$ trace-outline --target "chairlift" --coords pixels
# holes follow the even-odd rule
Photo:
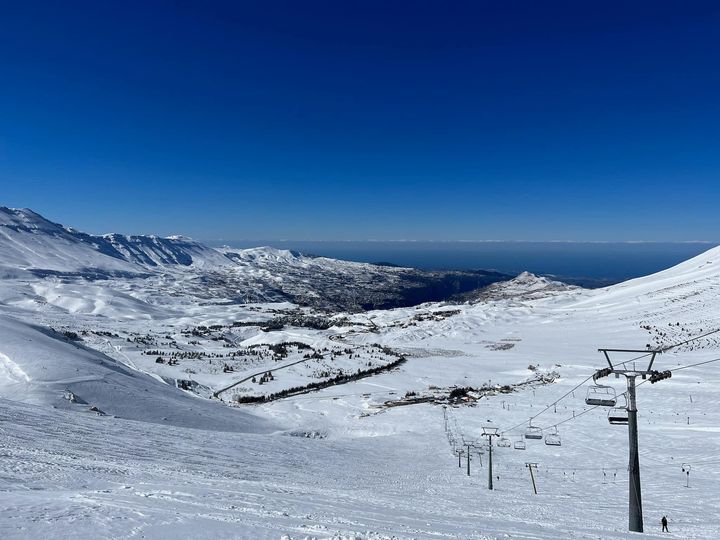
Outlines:
[[[611,386],[597,385],[593,385],[588,388],[585,400],[586,405],[613,407],[616,405],[617,401],[615,389]]]
[[[515,442],[514,445],[514,449],[517,450],[526,450],[526,445],[525,441],[521,439]]]
[[[628,405],[626,393],[623,393],[617,396],[618,403],[608,411],[608,422],[613,425],[628,425]],[[623,404],[620,403],[620,399],[623,399]]]
[[[503,436],[501,436],[496,443],[498,447],[502,447],[507,448],[511,446],[511,440]]]
[[[530,424],[526,430],[524,436],[526,439],[541,440],[543,439],[543,433],[541,428]]]
[[[628,425],[628,412],[626,407],[612,407],[608,412],[608,422],[613,425]]]
[[[545,440],[545,444],[551,446],[562,446],[561,438],[558,432],[556,426],[553,433],[546,434]]]

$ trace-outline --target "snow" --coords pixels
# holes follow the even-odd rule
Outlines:
[[[581,291],[580,287],[571,286],[561,282],[550,280],[549,278],[538,276],[526,271],[520,274],[511,280],[504,282],[495,283],[485,288],[467,295],[471,301],[480,301],[499,300],[513,298],[522,300],[543,299],[556,294],[562,294],[574,291]]]
[[[607,408],[588,409],[583,400],[588,383],[570,391],[605,363],[598,347],[656,348],[691,340],[658,356],[655,368],[663,370],[720,358],[720,333],[692,339],[720,327],[720,247],[654,275],[590,292],[526,274],[464,304],[428,304],[402,309],[330,315],[286,303],[228,303],[228,288],[207,286],[218,265],[167,263],[171,254],[151,241],[114,240],[121,259],[97,251],[73,232],[29,212],[1,210],[0,245],[5,272],[0,291],[0,538],[100,538],[395,539],[720,538],[720,474],[716,470],[720,453],[720,362],[674,371],[671,379],[637,386],[645,535],[627,533],[627,429],[607,423]],[[248,385],[251,395],[322,379],[318,372],[338,365],[347,370],[386,361],[375,344],[386,346],[408,359],[398,368],[352,382],[257,405],[237,406],[230,400],[211,399],[212,391],[267,368],[277,375],[271,386]],[[530,417],[547,435],[556,425],[563,446],[528,440],[526,451],[494,447],[495,490],[487,490],[487,454],[472,456],[470,477],[453,454],[449,438],[475,440],[490,422],[513,442],[521,439]],[[260,249],[239,255],[227,272],[247,281],[266,275],[279,280],[288,277],[259,261],[270,259],[292,273],[305,265],[319,277],[346,264]],[[24,273],[36,269],[72,270],[71,257],[150,276],[107,275],[102,279]],[[264,351],[287,342],[301,342],[318,350],[349,349],[353,353],[282,366],[303,359],[304,350],[290,349],[286,358],[246,355],[249,345]],[[328,318],[337,324],[325,329],[291,326],[263,332],[260,323],[302,315]],[[449,404],[445,398],[453,387],[494,388],[475,401]],[[176,389],[175,380],[192,380],[206,389],[197,393]],[[168,359],[171,352],[185,353],[177,365],[157,364],[155,350]],[[532,491],[527,462],[537,462],[537,496]],[[132,246],[162,269],[130,258]],[[602,381],[623,393],[624,380],[608,378]],[[660,534],[660,516],[668,515],[671,533]],[[219,367],[233,361],[238,369],[225,374]],[[682,464],[691,464],[688,489]],[[409,403],[406,392],[428,401]],[[515,385],[514,392],[499,392],[500,385]]]
[[[158,383],[157,379],[130,369],[111,358],[68,339],[63,335],[48,329],[21,322],[9,317],[0,316],[0,339],[2,343],[0,355],[0,396],[18,401],[86,413],[94,407],[104,414],[147,422],[209,429],[239,431],[267,431],[272,428],[270,423],[254,415],[232,410],[210,401],[202,400],[167,385]],[[72,402],[66,398],[69,391],[76,397]]]

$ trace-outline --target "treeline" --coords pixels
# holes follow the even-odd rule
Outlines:
[[[297,314],[290,314],[275,317],[269,320],[261,321],[234,321],[228,328],[253,326],[260,327],[262,331],[268,332],[272,331],[281,330],[287,326],[307,328],[319,330],[325,330],[335,326],[346,326],[351,324],[347,317],[326,317],[313,315]],[[209,330],[219,330],[222,326],[217,325],[209,327],[197,327],[196,331],[201,332],[206,332]]]
[[[268,402],[296,395],[319,390],[336,385],[355,381],[387,371],[391,370],[401,365],[406,362],[405,356],[401,356],[396,360],[387,364],[364,370],[358,369],[354,374],[340,374],[330,379],[310,383],[303,386],[292,387],[272,394],[260,396],[236,396],[235,401],[238,403],[257,403]]]

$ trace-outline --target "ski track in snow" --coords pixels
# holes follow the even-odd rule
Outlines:
[[[483,474],[468,478],[436,444],[443,436],[440,422],[424,435],[403,439],[340,441],[317,441],[284,436],[218,435],[202,431],[159,428],[149,432],[144,423],[62,413],[2,401],[2,426],[12,420],[13,431],[4,434],[0,467],[0,530],[5,538],[53,537],[108,538],[138,537],[169,538],[181,530],[184,537],[203,538],[393,538],[623,538],[623,501],[616,501],[617,485],[566,481],[539,471],[540,496],[528,496],[529,482],[519,467],[496,469],[501,479],[495,492],[485,490]],[[610,528],[599,531],[595,511]],[[646,538],[663,538],[658,534],[646,534]],[[435,407],[434,416],[439,421],[440,410]]]

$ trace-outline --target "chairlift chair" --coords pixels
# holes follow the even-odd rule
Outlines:
[[[520,439],[514,443],[514,449],[517,450],[526,450],[526,444],[524,440]]]
[[[526,439],[541,440],[543,439],[543,433],[541,428],[536,426],[529,425],[525,432],[524,436]]]
[[[612,407],[608,412],[608,422],[613,425],[628,425],[628,412],[626,407]]]
[[[624,393],[617,396],[618,402],[615,406],[608,411],[608,422],[613,425],[628,425],[628,405],[626,393]],[[620,403],[620,399],[624,400],[622,404]]]
[[[511,446],[511,440],[503,436],[501,436],[496,443],[498,447],[502,447],[507,448]]]
[[[616,393],[614,388],[610,386],[596,385],[588,387],[585,402],[588,405],[614,407],[617,402]]]
[[[545,440],[545,445],[556,446],[562,446],[561,439],[556,427],[554,432],[546,435]]]

